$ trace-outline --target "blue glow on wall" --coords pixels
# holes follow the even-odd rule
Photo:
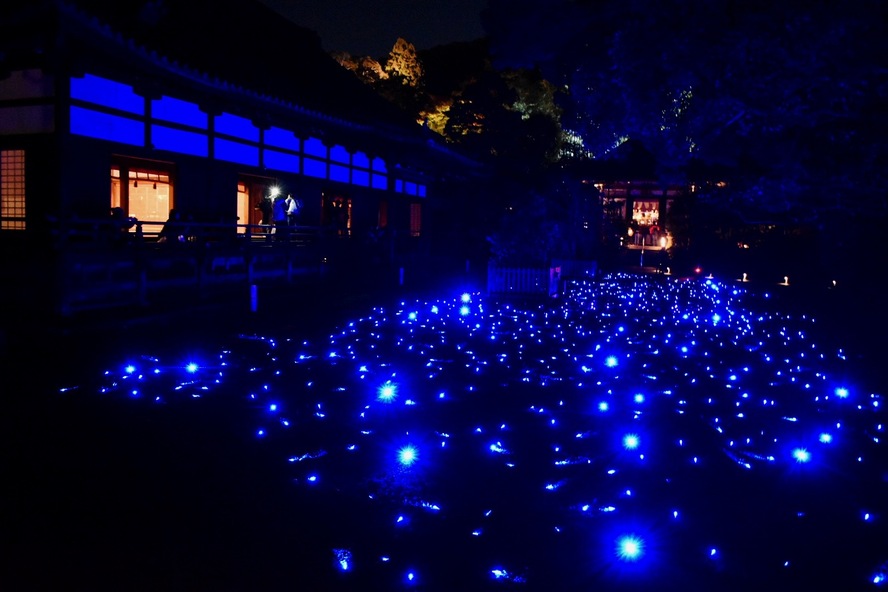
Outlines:
[[[303,163],[303,174],[307,176],[322,178],[326,178],[327,175],[325,162],[310,158],[304,158]]]
[[[304,153],[310,155],[326,159],[327,157],[327,148],[320,139],[311,137],[304,142]]]
[[[156,149],[204,157],[208,157],[208,136],[204,134],[194,132],[190,132],[159,125],[153,125],[151,129],[151,140],[153,145]]]
[[[396,179],[394,183],[394,187],[395,191],[399,193],[403,193],[404,191],[404,183],[401,179]]]
[[[369,172],[362,170],[352,169],[352,182],[353,184],[366,187],[370,185],[370,177]]]
[[[385,162],[381,158],[377,157],[372,160],[372,171],[382,173],[388,173],[387,168]]]
[[[214,141],[215,159],[256,166],[258,166],[259,158],[259,151],[258,147],[222,139],[216,137]]]
[[[140,115],[145,115],[145,99],[137,95],[130,86],[111,80],[87,74],[82,78],[71,78],[70,83],[71,98],[77,99]]]
[[[421,197],[426,197],[427,193],[427,187],[424,185],[418,185],[418,188],[417,195]]]
[[[416,183],[409,181],[405,183],[405,192],[410,195],[417,195],[417,187]]]
[[[265,149],[264,152],[264,166],[271,169],[290,172],[299,173],[300,169],[300,157],[296,155]]]
[[[247,140],[259,142],[259,129],[249,120],[245,118],[227,113],[223,113],[215,118],[215,131],[224,134]]]
[[[372,179],[372,187],[375,189],[380,189],[385,190],[388,186],[388,179],[386,176],[378,174],[373,174]]]
[[[349,167],[338,165],[330,165],[330,179],[334,181],[340,181],[338,182],[348,183],[350,179],[350,171]]]
[[[300,139],[294,135],[291,131],[275,127],[272,127],[265,131],[264,138],[265,145],[273,146],[290,150],[297,152],[301,151]]]
[[[363,152],[357,152],[352,155],[352,166],[356,167],[368,169],[370,168],[370,164],[369,157]]]
[[[332,161],[346,164],[350,164],[351,160],[351,156],[347,150],[343,146],[335,145],[330,150],[330,160]]]
[[[204,112],[195,104],[187,101],[165,96],[158,100],[153,101],[151,110],[152,118],[176,123],[202,129],[208,129],[208,114]]]
[[[144,146],[145,136],[144,122],[99,112],[71,105],[70,116],[70,134],[91,137],[104,140],[138,146]]]

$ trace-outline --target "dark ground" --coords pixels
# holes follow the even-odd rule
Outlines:
[[[299,535],[303,527],[295,516],[279,510],[292,502],[274,467],[278,464],[257,442],[221,419],[227,411],[214,400],[203,401],[199,409],[184,407],[175,410],[140,406],[78,390],[60,393],[58,389],[95,375],[109,361],[156,351],[214,355],[221,340],[234,334],[276,330],[306,338],[327,332],[350,315],[374,305],[418,296],[398,288],[372,293],[338,288],[297,293],[260,291],[260,312],[250,313],[248,296],[202,305],[180,314],[161,310],[99,315],[7,333],[4,375],[3,450],[5,471],[1,589],[14,590],[323,590],[329,583],[329,547]],[[774,292],[788,307],[811,312],[843,335],[856,335],[857,366],[878,378],[884,356],[885,321],[876,290],[834,290],[812,294],[787,289]],[[374,589],[365,583],[343,581],[341,589]],[[823,541],[840,547],[842,541]],[[873,542],[888,548],[886,540]]]
[[[317,558],[319,570],[304,569],[322,549],[300,534],[300,525],[280,508],[289,506],[277,466],[262,447],[231,425],[225,405],[209,401],[197,408],[172,410],[129,406],[127,401],[100,397],[85,388],[59,394],[59,389],[91,382],[112,363],[162,351],[166,356],[204,359],[218,354],[220,346],[239,334],[283,334],[303,340],[326,334],[355,312],[428,293],[432,282],[414,286],[353,286],[333,281],[306,287],[281,285],[259,286],[259,309],[251,312],[249,291],[244,289],[185,308],[163,306],[84,313],[75,318],[39,319],[24,312],[4,331],[2,364],[4,409],[2,416],[4,482],[0,589],[11,591],[74,590],[321,590],[329,564],[329,546]],[[477,287],[477,279],[461,278],[445,282],[462,290]]]

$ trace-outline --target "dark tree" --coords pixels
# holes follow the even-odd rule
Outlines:
[[[563,1],[543,7],[531,2],[491,1],[486,20],[495,67],[539,68],[561,91],[562,126],[579,134],[593,157],[602,158],[628,138],[639,140],[656,155],[661,178],[685,178],[690,164],[716,165],[731,173],[730,191],[722,191],[719,198],[754,206],[764,212],[786,214],[798,220],[816,220],[830,215],[830,210],[885,212],[886,94],[888,90],[885,7],[875,0],[798,3],[720,0],[693,2],[666,0],[655,3],[641,0]]]

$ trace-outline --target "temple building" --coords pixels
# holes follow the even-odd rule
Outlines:
[[[302,204],[295,222],[305,235],[323,233],[349,240],[358,248],[371,237],[396,236],[398,252],[414,258],[434,255],[440,219],[447,219],[463,175],[475,166],[354,78],[323,51],[316,33],[295,25],[254,0],[110,2],[102,0],[14,0],[0,8],[0,240],[5,250],[24,242],[59,243],[59,235],[83,237],[83,223],[108,220],[113,209],[131,223],[127,231],[150,243],[172,210],[208,234],[229,239],[262,233],[262,203],[291,195]],[[65,290],[72,282],[61,261],[55,288]],[[79,241],[65,242],[63,252],[86,250]]]
[[[583,162],[570,168],[571,174],[585,185],[594,187],[602,225],[602,240],[611,242],[618,241],[620,247],[629,249],[644,248],[668,249],[675,246],[677,227],[684,224],[684,213],[678,213],[677,205],[686,207],[694,188],[690,183],[665,182],[658,177],[654,156],[639,142],[630,140],[620,146],[613,157],[601,160]]]

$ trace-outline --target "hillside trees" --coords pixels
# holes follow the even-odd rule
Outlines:
[[[840,3],[827,0],[805,4],[723,0],[707,2],[620,0],[561,0],[543,10],[528,0],[492,0],[485,19],[495,66],[502,68],[537,68],[558,88],[563,127],[576,133],[594,158],[604,158],[626,139],[640,140],[657,158],[662,179],[686,180],[689,168],[730,170],[730,191],[719,193],[720,201],[798,220],[824,221],[833,211],[886,213],[886,139],[888,135],[888,73],[885,6],[874,0]]]

